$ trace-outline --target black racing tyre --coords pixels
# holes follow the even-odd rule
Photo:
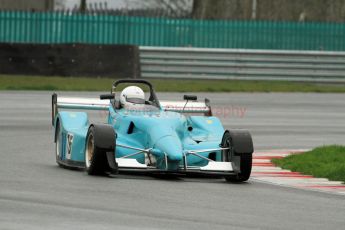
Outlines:
[[[98,143],[98,141],[102,140],[104,138],[96,138],[99,137],[103,134],[101,128],[97,128],[93,126],[90,126],[86,137],[85,150],[85,168],[88,174],[91,175],[106,175],[107,173],[112,171],[112,170],[109,165],[107,157],[107,152],[114,152],[114,147],[111,148],[113,149],[107,149],[103,147],[102,148],[102,143]]]
[[[55,148],[56,162],[60,167],[64,167],[63,166],[60,162],[61,156],[61,140],[62,136],[60,130],[61,130],[60,126],[60,122],[59,121],[56,123],[55,134]]]
[[[226,176],[225,179],[230,182],[243,182],[248,180],[250,176],[252,167],[252,155],[243,155],[245,156],[241,156],[240,163],[241,166],[240,167],[241,172],[236,175],[232,176]]]
[[[250,176],[252,168],[252,153],[238,153],[237,151],[235,155],[235,145],[234,141],[236,141],[231,136],[230,132],[225,132],[223,136],[222,143],[221,142],[222,147],[228,147],[231,149],[227,150],[223,150],[222,153],[222,160],[228,162],[233,162],[233,167],[235,168],[239,168],[238,174],[234,175],[225,176],[225,179],[230,182],[243,182],[248,180]],[[249,136],[244,138],[250,138],[250,140],[249,140],[252,144],[252,141],[250,135]],[[239,162],[239,165],[235,165],[238,164]]]

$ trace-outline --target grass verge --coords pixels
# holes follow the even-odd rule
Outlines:
[[[345,146],[332,145],[330,146],[325,146],[316,148],[308,152],[300,154],[292,155],[286,157],[281,159],[273,159],[272,162],[277,165],[284,169],[288,169],[292,171],[296,171],[305,174],[337,181],[341,181],[345,182]]]
[[[301,83],[274,81],[251,81],[229,80],[195,80],[173,79],[166,79],[162,80],[156,79],[151,79],[156,91],[173,92],[309,92],[332,93],[345,93],[345,84],[330,85],[328,84]],[[111,86],[115,79],[105,78],[88,78],[56,77],[21,76],[0,75],[0,90],[48,90],[71,91],[106,91],[110,90]]]

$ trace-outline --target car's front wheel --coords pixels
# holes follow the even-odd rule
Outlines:
[[[115,134],[111,127],[103,126],[90,126],[86,137],[85,150],[85,169],[89,175],[103,175],[109,172],[113,172],[117,171],[117,166],[115,161],[115,157],[114,153],[115,149]]]
[[[237,130],[233,131],[226,131],[223,136],[221,145],[225,148],[230,148],[227,150],[222,150],[222,160],[228,162],[232,162],[233,167],[236,174],[234,175],[225,176],[225,179],[230,182],[243,182],[248,180],[251,174],[252,166],[252,160],[253,146],[252,139],[248,131],[242,130]]]

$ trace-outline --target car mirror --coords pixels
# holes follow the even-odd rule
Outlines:
[[[184,95],[183,99],[185,100],[189,100],[196,101],[197,100],[197,96],[193,95]]]
[[[105,95],[100,95],[100,100],[113,99],[114,99],[114,96],[116,95],[112,94],[103,94]]]

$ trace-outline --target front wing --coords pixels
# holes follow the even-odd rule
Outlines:
[[[137,150],[138,152],[124,156],[120,158],[115,158],[120,172],[132,172],[145,173],[168,174],[191,175],[217,175],[221,176],[230,175],[235,175],[238,173],[232,162],[221,162],[210,159],[199,154],[200,153],[205,152],[225,150],[229,148],[206,149],[202,150],[189,150],[184,151],[183,156],[183,164],[176,170],[171,171],[167,169],[161,169],[138,162],[135,158],[128,158],[140,154],[145,154],[149,155],[152,154],[152,149],[141,149],[119,144],[117,146],[134,150]],[[187,161],[187,155],[193,155],[201,158],[208,161],[208,165],[198,167],[194,166],[188,166]],[[168,158],[165,153],[165,165],[168,166]]]

